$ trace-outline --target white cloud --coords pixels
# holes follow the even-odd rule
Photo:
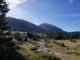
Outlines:
[[[74,14],[70,14],[67,16],[74,17],[80,17],[80,16],[79,12],[78,14],[76,13]]]
[[[69,2],[71,5],[74,1],[75,0],[69,0]]]
[[[15,7],[19,4],[20,4],[24,2],[28,0],[6,0],[10,5],[9,6],[10,8]]]

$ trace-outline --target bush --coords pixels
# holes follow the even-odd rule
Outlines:
[[[52,55],[45,53],[39,53],[37,57],[38,57],[39,60],[61,60],[61,59],[53,55]]]

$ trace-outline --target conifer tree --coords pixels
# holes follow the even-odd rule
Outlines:
[[[6,17],[6,13],[9,11],[8,6],[8,4],[4,1],[6,0],[0,0],[0,60],[12,60],[15,56],[13,55],[17,52],[14,51],[16,51],[15,46],[16,46],[14,42],[13,43],[12,38],[10,34],[10,28],[6,20],[7,20]],[[14,60],[15,60],[15,59],[14,58]]]

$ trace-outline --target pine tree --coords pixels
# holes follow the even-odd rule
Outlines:
[[[16,52],[16,47],[15,49],[16,46],[14,42],[12,41],[12,37],[10,35],[10,28],[6,20],[7,20],[6,17],[6,13],[9,11],[8,6],[8,4],[4,1],[6,0],[0,0],[0,60],[15,60],[15,56],[17,55]],[[17,60],[17,59],[16,58],[16,60]]]

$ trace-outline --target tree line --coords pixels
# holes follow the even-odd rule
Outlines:
[[[23,38],[25,38],[21,36],[26,35],[25,36],[26,38],[25,42],[26,40],[27,42],[27,38],[29,38],[35,40],[44,39],[48,39],[61,40],[72,40],[76,39],[79,40],[80,38],[80,32],[36,32],[28,31],[28,33],[27,31],[25,35],[23,32],[23,34],[18,33],[20,32],[14,34],[13,37],[14,35],[17,40],[21,40],[21,37]]]
[[[54,32],[52,33],[46,33],[47,35],[48,40],[49,39],[54,39],[56,40],[59,39],[57,40],[61,39],[59,40],[63,39],[61,40],[69,39],[73,40],[71,39],[80,39],[80,32]]]

